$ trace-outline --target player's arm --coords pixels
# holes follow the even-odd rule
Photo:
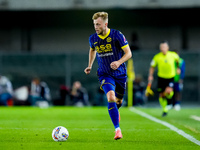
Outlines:
[[[183,62],[180,69],[181,69],[180,79],[183,80],[185,76],[185,61],[183,59]]]
[[[183,61],[183,62],[180,69],[181,69],[181,72],[179,82],[179,86],[182,91],[183,87],[183,81],[185,74],[185,61]]]
[[[179,76],[181,74],[181,70],[179,65],[179,61],[177,59],[176,62],[175,61],[177,68],[176,72]]]
[[[112,62],[110,65],[113,70],[115,70],[122,64],[132,57],[132,55],[129,45],[128,45],[122,49],[124,52],[124,54],[122,58],[117,61]]]
[[[151,87],[154,77],[153,79],[154,70],[155,72],[155,67],[153,67],[151,66],[149,70],[148,83],[145,93],[146,96],[153,95],[154,95],[154,93],[151,89]]]
[[[151,66],[149,70],[148,83],[148,84],[152,84],[154,77],[153,76],[155,69],[156,68]]]
[[[153,95],[154,95],[154,93],[151,89],[151,87],[154,77],[153,76],[155,69],[155,68],[157,65],[156,61],[154,60],[156,60],[155,56],[151,62],[151,66],[150,64],[148,79],[148,83],[145,93],[146,96]]]
[[[92,66],[96,57],[96,51],[91,48],[90,47],[89,54],[89,60],[88,67],[83,71],[87,74],[90,74],[90,72],[92,68]]]
[[[157,65],[157,58],[158,57],[154,56],[150,64],[149,72],[148,79],[148,85],[152,86],[151,85],[154,79],[153,75],[156,67]]]
[[[179,62],[180,58],[178,54],[176,52],[175,55],[175,63],[177,67],[176,73],[179,75],[181,74],[180,63]]]

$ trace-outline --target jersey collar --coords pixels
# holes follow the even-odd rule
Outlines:
[[[104,40],[107,36],[108,38],[108,36],[110,33],[110,29],[108,29],[108,31],[106,35],[98,35],[99,37],[100,38]]]

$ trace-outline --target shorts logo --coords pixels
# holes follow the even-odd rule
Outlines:
[[[105,79],[103,79],[101,83],[103,85],[105,83]]]

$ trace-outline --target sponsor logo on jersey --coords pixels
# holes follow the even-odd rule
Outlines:
[[[98,53],[101,53],[112,52],[112,48],[111,44],[108,44],[104,45],[96,46],[95,49]]]

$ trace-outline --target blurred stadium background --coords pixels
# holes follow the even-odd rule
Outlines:
[[[200,105],[200,35],[200,23],[198,20],[200,12],[200,1],[196,0],[109,0],[15,0],[0,0],[0,73],[9,77],[13,85],[14,89],[24,85],[30,85],[31,81],[33,77],[39,77],[49,85],[51,91],[52,99],[58,98],[60,85],[66,85],[70,87],[74,81],[79,80],[88,91],[91,103],[94,104],[95,97],[98,87],[98,81],[96,74],[97,63],[95,63],[91,76],[86,76],[83,71],[87,65],[88,61],[88,53],[89,47],[88,38],[94,31],[92,19],[92,15],[98,11],[107,11],[109,14],[109,27],[120,30],[126,37],[130,45],[137,44],[137,50],[133,50],[133,56],[135,73],[143,76],[145,83],[147,80],[148,70],[151,59],[155,53],[159,52],[158,43],[163,40],[168,40],[171,48],[171,50],[176,49],[180,50],[180,56],[186,61],[186,74],[184,82],[183,103],[190,103]],[[156,88],[156,81],[153,86],[154,91]],[[158,98],[154,97],[155,101]]]

